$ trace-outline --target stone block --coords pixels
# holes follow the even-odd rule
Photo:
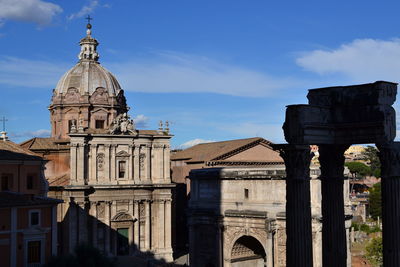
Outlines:
[[[396,133],[395,111],[390,105],[350,106],[342,106],[330,107],[306,105],[289,105],[286,111],[286,120],[283,126],[286,141],[291,144],[351,144],[382,143],[389,142],[394,140]]]
[[[307,97],[309,101],[309,105],[328,107],[349,106],[356,108],[360,106],[377,105],[387,105],[391,106],[396,100],[397,88],[397,83],[382,81],[378,81],[371,83],[358,85],[330,87],[314,89],[309,90]]]

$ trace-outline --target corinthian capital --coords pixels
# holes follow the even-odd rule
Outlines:
[[[383,178],[400,177],[400,143],[398,142],[392,142],[388,143],[382,144],[377,144],[379,151],[378,155],[380,159],[381,165],[381,174]]]
[[[307,145],[284,145],[273,145],[274,150],[279,151],[280,155],[284,160],[286,168],[286,173],[287,179],[304,180],[310,180],[310,170],[309,166],[313,155],[310,150],[310,147]]]

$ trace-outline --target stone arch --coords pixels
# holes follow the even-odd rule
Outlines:
[[[120,212],[114,216],[112,220],[112,222],[132,222],[134,221],[131,215],[130,215],[125,212]]]
[[[231,248],[230,253],[230,261],[232,267],[250,266],[261,267],[266,267],[266,251],[264,245],[255,237],[248,235],[242,235],[234,242]]]

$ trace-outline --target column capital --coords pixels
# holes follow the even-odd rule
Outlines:
[[[310,149],[309,145],[303,145],[281,144],[276,145],[272,145],[273,149],[279,152],[281,156],[284,160],[286,168],[286,175],[287,179],[300,180],[310,180],[310,168],[309,168],[311,160],[313,156]]]
[[[320,170],[321,168],[321,179],[344,179],[344,174],[343,176],[344,168],[344,162],[345,160],[344,153],[350,145],[340,145],[342,144],[336,145],[319,145],[318,147],[319,157],[319,161],[321,165]]]
[[[388,178],[399,177],[400,179],[400,142],[391,142],[389,143],[381,144],[377,144],[377,146],[379,150],[378,154],[381,164],[381,174],[382,178]]]

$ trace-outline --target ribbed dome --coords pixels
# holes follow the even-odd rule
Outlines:
[[[76,88],[82,96],[86,94],[92,95],[98,87],[104,88],[108,92],[109,96],[116,96],[120,93],[121,88],[116,78],[107,70],[98,63],[98,62],[90,60],[82,60],[76,65],[64,74],[58,83],[55,89],[55,94],[66,94],[69,88]]]

